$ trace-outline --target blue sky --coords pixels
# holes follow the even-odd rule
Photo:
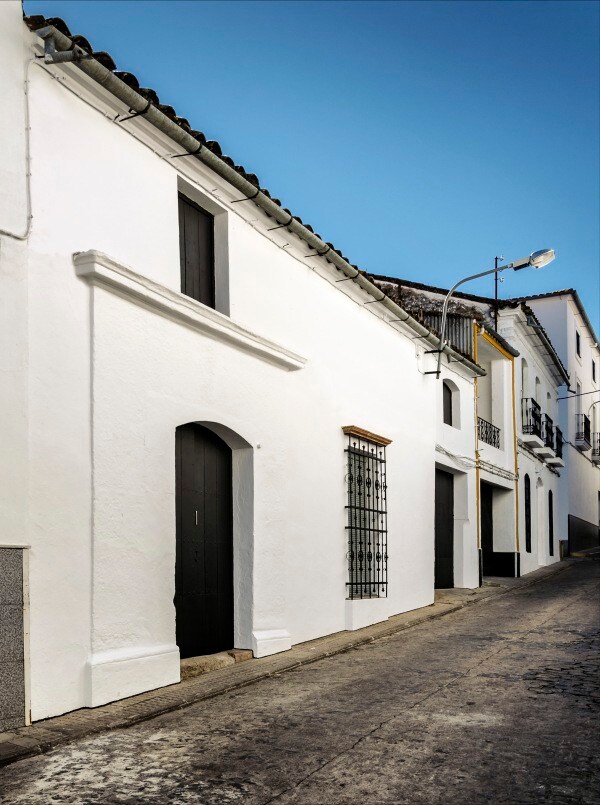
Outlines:
[[[600,320],[599,179],[599,4],[595,2],[275,2],[109,2],[25,0],[25,12],[63,17],[73,33],[85,34],[96,50],[109,50],[120,69],[129,70],[211,139],[217,139],[226,153],[260,177],[262,185],[364,270],[446,286],[463,276],[491,267],[496,254],[511,260],[543,247],[556,248],[559,259],[542,271],[505,272],[502,297],[575,286],[595,326]],[[492,277],[463,287],[466,292],[493,293]]]

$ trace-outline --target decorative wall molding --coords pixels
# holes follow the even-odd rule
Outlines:
[[[193,299],[159,284],[121,264],[96,249],[73,254],[73,259],[77,275],[96,285],[115,291],[136,303],[152,309],[156,313],[195,329],[213,339],[227,344],[239,350],[252,354],[261,359],[291,371],[302,369],[306,363],[306,359],[234,322],[228,317]]]
[[[386,446],[392,443],[392,440],[380,435],[371,432],[354,425],[347,426],[343,426],[342,430],[345,434],[354,435],[380,445]]]

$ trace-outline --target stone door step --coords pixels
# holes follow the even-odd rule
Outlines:
[[[188,658],[181,660],[181,681],[188,679],[239,663],[253,659],[253,654],[251,650],[237,649],[230,650],[210,655],[205,655]]]

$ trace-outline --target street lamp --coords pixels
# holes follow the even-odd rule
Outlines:
[[[443,349],[446,342],[446,326],[448,302],[453,292],[461,285],[469,281],[489,275],[510,269],[517,271],[529,267],[539,269],[545,266],[554,260],[556,256],[555,251],[551,249],[544,249],[532,253],[530,256],[515,261],[504,266],[494,268],[462,279],[450,288],[444,300],[442,312],[442,320],[440,340],[440,348],[438,351],[438,356],[436,373],[436,379],[439,379],[441,368],[441,364]]]

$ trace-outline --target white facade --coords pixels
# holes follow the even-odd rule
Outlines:
[[[561,531],[560,486],[564,463],[556,452],[556,400],[566,387],[558,365],[547,350],[534,321],[530,320],[521,305],[514,308],[506,307],[501,310],[498,329],[503,337],[518,348],[519,355],[514,361],[514,387],[515,391],[518,453],[518,525],[520,552],[520,566],[522,575],[560,560],[560,540],[565,538]],[[531,436],[526,427],[528,404],[532,397],[540,404],[542,419],[542,437]],[[544,438],[548,428],[548,439]]]
[[[172,160],[173,142],[139,118],[120,125],[114,118],[123,107],[72,65],[49,66],[31,61],[41,42],[23,26],[20,3],[0,3],[5,111],[1,149],[0,264],[3,309],[1,358],[4,377],[1,402],[2,546],[26,546],[31,607],[26,670],[30,675],[29,706],[34,720],[113,700],[180,680],[179,651],[175,639],[175,428],[189,422],[203,423],[233,449],[234,645],[263,656],[319,636],[376,622],[434,601],[434,463],[437,410],[429,372],[436,362],[413,331],[397,322],[351,281],[338,285],[339,274],[323,260],[306,258],[307,245],[285,230],[267,232],[273,222],[252,204],[231,204],[240,194],[196,159]],[[393,440],[387,449],[389,586],[387,598],[347,601],[346,425],[356,425]],[[180,293],[178,194],[180,190],[215,216],[216,311]],[[468,370],[450,373],[464,390],[464,434],[472,442]],[[476,585],[472,557],[464,559],[457,582]],[[28,174],[24,86],[28,93],[31,181]],[[472,501],[459,514],[464,522],[473,521]],[[33,223],[28,225],[28,186]]]
[[[595,534],[597,543],[600,518],[600,401],[600,349],[594,332],[575,292],[565,291],[538,298],[531,298],[526,301],[535,311],[551,338],[570,376],[570,393],[563,389],[562,397],[569,397],[557,403],[557,417],[565,439],[564,457],[565,465],[564,474],[566,482],[561,488],[561,531],[563,539],[567,539],[569,532],[568,516],[572,517],[571,530],[586,532],[584,540],[593,539]],[[583,416],[589,419],[590,442],[577,439],[578,424]]]

